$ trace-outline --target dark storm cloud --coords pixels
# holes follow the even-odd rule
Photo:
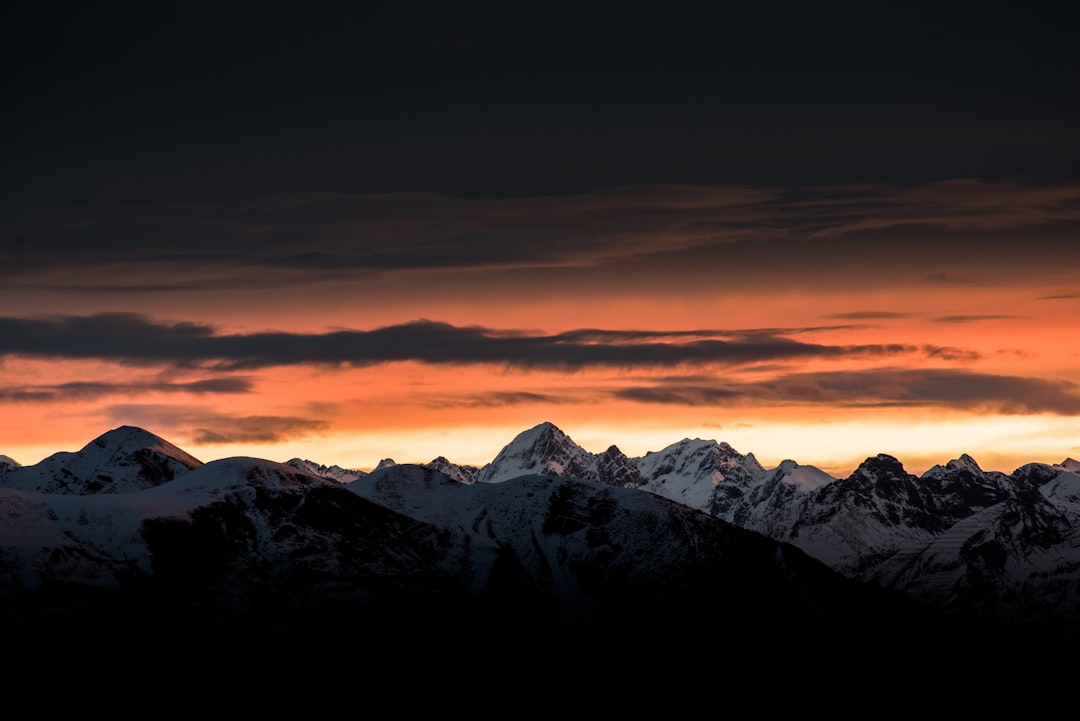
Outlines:
[[[148,393],[182,393],[202,395],[207,394],[233,394],[250,392],[253,386],[250,380],[242,378],[213,378],[196,381],[180,383],[158,382],[109,383],[97,382],[73,382],[51,385],[35,385],[12,387],[0,387],[0,402],[19,402],[23,401],[52,402],[92,399],[122,394],[129,395]]]
[[[160,363],[172,355],[174,361],[182,363],[190,360],[194,342],[211,340],[213,330],[211,326],[188,322],[169,323],[152,321],[144,316],[133,313],[104,313],[86,316],[53,316],[35,319],[19,318],[0,318],[0,356],[14,354],[58,358],[87,358],[122,359],[134,363],[147,362]]]
[[[835,8],[805,3],[448,3],[380,2],[286,5],[217,3],[211,12],[164,3],[6,3],[4,43],[0,43],[7,112],[0,114],[0,207],[46,206],[58,199],[222,197],[279,190],[429,190],[460,195],[559,194],[592,188],[645,183],[808,183],[885,180],[906,185],[946,177],[1076,177],[1076,3],[983,3],[975,13],[943,2],[923,9],[903,3],[844,3]]]
[[[242,416],[210,412],[194,407],[123,404],[108,407],[105,412],[113,422],[136,425],[150,429],[176,429],[169,431],[170,435],[190,435],[193,444],[254,443],[277,443],[311,435],[329,429],[329,424],[321,420],[287,416]]]
[[[210,366],[230,370],[301,364],[366,365],[398,361],[416,361],[435,364],[488,363],[527,368],[577,369],[591,367],[673,366],[683,364],[750,364],[818,358],[885,357],[909,354],[971,358],[971,354],[960,349],[896,344],[873,344],[837,346],[802,342],[768,331],[733,331],[701,330],[684,334],[661,331],[573,331],[551,335],[469,326],[464,327],[424,320],[367,330],[342,330],[316,334],[266,332],[243,335],[215,335],[209,326],[191,323],[160,323],[139,314],[110,313],[88,316],[66,316],[35,319],[0,318],[0,356],[27,356],[60,359],[99,359],[134,365]]]
[[[1045,263],[1045,258],[1075,256],[1072,230],[1080,220],[1080,185],[1033,186],[972,181],[941,182],[917,187],[846,186],[791,189],[741,186],[656,186],[618,187],[574,195],[507,198],[458,198],[425,193],[391,194],[303,193],[208,204],[161,204],[55,208],[48,213],[0,214],[0,240],[6,255],[0,274],[17,285],[55,287],[43,273],[51,269],[79,268],[79,275],[64,277],[63,288],[113,292],[221,289],[234,284],[305,282],[388,270],[594,266],[654,256],[678,257],[695,264],[721,257],[733,267],[761,269],[788,264],[805,272],[860,267],[887,273],[885,260],[906,265],[918,260],[926,282],[961,285],[986,282],[978,271],[987,262]],[[971,268],[959,275],[950,268],[962,262]],[[1017,243],[1016,229],[1024,229],[1024,243]]]
[[[960,370],[932,369],[879,369],[864,371],[785,374],[772,380],[755,383],[687,383],[674,380],[668,383],[623,388],[613,393],[618,398],[646,403],[658,403],[696,406],[753,403],[787,403],[862,406],[935,406],[1013,414],[1024,413],[1080,414],[1080,386],[1070,381],[976,373]]]

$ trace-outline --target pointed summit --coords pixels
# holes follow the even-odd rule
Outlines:
[[[543,422],[519,434],[501,450],[494,460],[479,471],[476,481],[488,483],[497,482],[527,474],[551,474],[576,478],[592,478],[595,474],[593,456],[579,446],[560,429],[551,422]]]
[[[981,473],[982,470],[977,462],[969,455],[965,453],[957,459],[952,460],[946,465],[950,469],[957,469],[964,468],[976,473]]]
[[[973,477],[982,477],[986,475],[977,462],[968,454],[964,453],[959,458],[950,460],[947,464],[943,466],[939,464],[933,466],[923,473],[921,477],[927,479],[940,478],[955,475],[959,473],[965,473]]]
[[[476,474],[478,469],[472,466],[456,464],[450,461],[443,456],[438,456],[424,466],[437,471],[463,484],[471,484],[476,482]]]

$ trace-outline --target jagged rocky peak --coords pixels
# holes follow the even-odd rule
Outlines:
[[[20,467],[22,466],[18,462],[6,455],[0,454],[0,472],[6,469],[11,469]]]
[[[978,463],[969,455],[964,453],[957,459],[950,460],[946,466],[950,469],[965,469],[970,470],[981,474],[982,470]]]
[[[578,445],[560,429],[551,422],[544,422],[520,433],[502,449],[493,461],[480,470],[477,480],[483,482],[496,482],[527,474],[550,474],[579,478],[591,478],[595,476],[593,455]]]
[[[1012,472],[1011,476],[1015,481],[1037,487],[1056,479],[1059,474],[1063,471],[1062,467],[1040,462],[1032,462],[1023,465],[1017,468]]]
[[[1064,460],[1058,465],[1068,471],[1076,473],[1080,473],[1080,461],[1074,459],[1070,457]]]
[[[881,483],[887,483],[907,479],[911,476],[897,458],[888,454],[880,453],[875,456],[869,457],[862,462],[849,477],[849,480],[864,482],[875,486]]]
[[[750,487],[762,480],[766,472],[752,454],[742,455],[726,442],[686,438],[659,451],[648,453],[638,460],[639,471],[646,480],[643,489],[729,520],[735,506]]]
[[[977,477],[981,477],[986,475],[977,462],[968,454],[964,453],[959,458],[948,461],[945,465],[937,464],[930,468],[922,474],[921,478],[940,478],[955,475],[959,473],[965,473]]]
[[[475,466],[455,464],[443,456],[439,456],[424,466],[439,472],[461,483],[468,484],[475,483],[478,470]]]
[[[686,438],[660,451],[647,453],[638,463],[643,474],[653,480],[673,474],[686,477],[712,477],[715,483],[721,479],[734,480],[750,478],[764,474],[765,470],[751,453],[741,454],[726,442]]]
[[[397,463],[391,458],[385,458],[380,460],[374,470],[377,470],[390,467],[397,465]]]
[[[628,458],[615,444],[596,457],[596,470],[599,482],[618,487],[636,488],[642,486],[646,480],[641,473],[636,460]]]
[[[365,475],[365,471],[344,468],[335,464],[329,466],[306,459],[292,458],[285,462],[287,466],[325,478],[343,483],[348,483]]]
[[[551,422],[544,422],[519,434],[510,445],[520,448],[526,448],[534,455],[544,455],[562,452],[568,444],[574,443],[563,431]]]

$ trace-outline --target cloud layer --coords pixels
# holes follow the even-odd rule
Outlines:
[[[617,331],[583,329],[554,334],[534,334],[526,331],[454,326],[443,322],[419,321],[367,330],[343,330],[314,334],[267,332],[238,335],[218,335],[212,326],[190,322],[164,323],[136,313],[107,313],[94,315],[41,318],[0,318],[0,356],[25,356],[55,359],[98,359],[133,365],[207,366],[227,370],[250,369],[299,364],[316,364],[360,366],[400,361],[415,361],[432,364],[490,363],[515,367],[572,370],[594,367],[668,367],[683,364],[741,365],[815,359],[886,357],[904,355],[970,358],[972,353],[956,348],[894,344],[827,345],[796,340],[773,330]]]
[[[419,193],[379,194],[313,193],[282,194],[213,204],[157,204],[54,208],[48,214],[0,217],[0,239],[7,257],[0,274],[14,284],[46,287],[49,279],[33,277],[63,268],[79,269],[79,276],[68,279],[67,287],[106,292],[205,291],[252,283],[302,283],[402,270],[452,271],[456,269],[593,268],[639,262],[693,263],[686,253],[722,258],[737,267],[778,265],[783,258],[824,271],[830,263],[869,270],[882,259],[908,266],[916,258],[928,277],[948,278],[966,258],[965,274],[985,270],[986,260],[1008,258],[1021,265],[1070,250],[1080,218],[1080,184],[1026,185],[961,179],[911,187],[860,185],[798,188],[664,185],[618,187],[567,196],[504,198],[461,198]],[[1016,248],[1016,233],[1023,231],[1025,246]]]
[[[335,371],[406,361],[441,367],[487,364],[525,370],[582,372],[601,369],[644,374],[680,367],[705,370],[611,388],[594,384],[592,396],[650,404],[700,406],[806,404],[825,406],[940,406],[1001,413],[1080,414],[1080,387],[1070,381],[978,372],[962,367],[921,367],[933,364],[970,364],[980,354],[961,348],[922,344],[826,344],[798,339],[847,326],[744,330],[624,330],[578,329],[552,334],[421,321],[364,330],[341,330],[310,334],[275,332],[220,335],[212,325],[190,322],[164,322],[136,313],[34,318],[0,318],[0,357],[47,359],[51,361],[104,361],[130,366],[215,374],[192,380],[133,379],[126,382],[85,381],[0,387],[0,402],[50,402],[160,393],[209,396],[253,393],[257,379],[228,373],[294,366],[316,366]],[[322,421],[287,417],[247,417],[241,421],[215,416],[199,425],[197,435],[203,442],[266,439],[322,427]],[[459,390],[426,400],[428,406],[475,408],[570,402],[570,398],[558,391],[524,388],[516,390]],[[807,372],[807,362],[872,364],[868,367]],[[969,316],[939,319],[945,322],[969,322],[1001,316]],[[891,317],[888,313],[865,312],[845,315],[860,318]],[[753,370],[759,377],[753,380],[740,379],[738,373]]]

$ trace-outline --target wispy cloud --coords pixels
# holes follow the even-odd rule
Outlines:
[[[113,422],[138,425],[149,428],[163,428],[176,429],[169,432],[187,436],[192,444],[263,443],[278,443],[305,437],[327,430],[330,425],[323,420],[288,416],[260,415],[233,415],[208,411],[199,408],[184,406],[140,404],[116,404],[105,409],[105,413]]]
[[[915,317],[914,313],[905,313],[889,311],[855,311],[851,312],[829,314],[827,317],[837,319],[861,320],[886,319],[898,319]]]
[[[987,285],[987,281],[967,275],[959,275],[951,273],[941,272],[936,272],[922,276],[922,281],[928,284],[948,286],[978,286]]]
[[[1028,185],[960,179],[912,187],[869,185],[786,188],[669,185],[616,187],[559,197],[457,198],[423,193],[378,194],[296,193],[228,203],[54,208],[48,215],[9,220],[0,227],[5,259],[0,275],[18,283],[52,268],[80,268],[67,287],[113,292],[225,288],[251,281],[254,267],[284,283],[402,269],[591,267],[638,258],[720,248],[739,267],[758,267],[787,255],[800,267],[833,256],[845,267],[878,257],[965,258],[974,263],[998,253],[1016,253],[1015,240],[1002,230],[1063,227],[1080,222],[1080,184]],[[1073,235],[1026,232],[1024,244],[1028,255],[1070,253]],[[941,269],[924,276],[935,283],[980,283],[980,275],[972,270],[960,275]]]
[[[48,385],[32,385],[0,387],[0,402],[40,402],[83,401],[118,395],[136,395],[147,393],[193,394],[199,395],[214,394],[237,394],[250,392],[253,386],[252,381],[246,378],[234,377],[206,379],[181,383],[155,382],[112,383],[88,381],[79,381]]]
[[[1080,385],[1069,381],[971,372],[959,369],[872,369],[874,370],[787,374],[763,382],[739,383],[720,381],[712,383],[685,383],[677,381],[627,387],[612,392],[616,398],[640,402],[696,406],[751,403],[784,404],[812,404],[850,406],[934,406],[1012,414],[1025,413],[1080,414]]]
[[[425,399],[424,405],[429,408],[488,408],[523,405],[540,403],[545,404],[563,404],[571,401],[568,397],[546,393],[524,391],[520,392],[508,392],[492,391],[483,393],[455,396],[432,397]]]
[[[424,320],[366,330],[340,330],[317,334],[274,332],[217,335],[211,326],[185,322],[159,322],[138,314],[111,313],[87,316],[67,316],[31,319],[0,317],[0,356],[27,356],[60,359],[98,359],[133,365],[204,366],[232,370],[304,364],[367,365],[399,361],[415,361],[433,364],[464,364],[487,363],[526,368],[579,369],[589,367],[666,367],[688,364],[742,365],[811,359],[878,358],[906,355],[971,358],[972,353],[956,348],[902,344],[831,345],[805,342],[767,330],[626,331],[580,330],[551,334],[450,324]]]
[[[948,315],[935,318],[933,322],[944,323],[967,323],[991,320],[1011,320],[1018,319],[1020,316],[996,314],[974,314],[966,315],[960,314],[958,315]]]

